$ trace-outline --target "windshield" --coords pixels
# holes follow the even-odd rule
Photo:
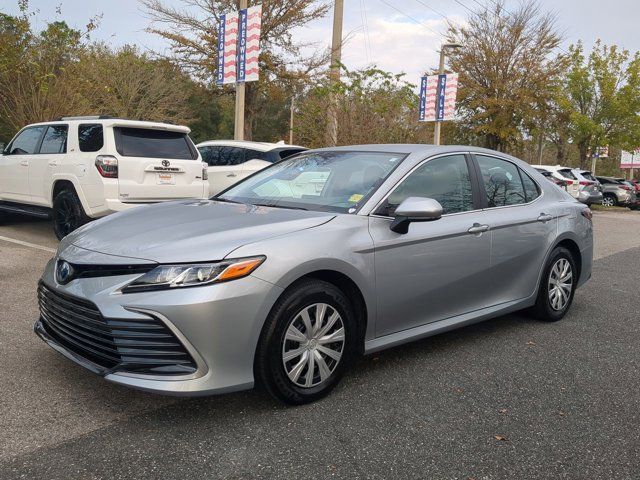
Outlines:
[[[305,154],[281,161],[237,184],[218,197],[222,199],[260,205],[349,213],[353,213],[374,190],[380,186],[394,168],[401,162],[405,155],[390,153],[348,151],[330,151]]]

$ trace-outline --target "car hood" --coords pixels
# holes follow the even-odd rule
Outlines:
[[[220,202],[212,200],[190,200],[163,203],[134,208],[93,222],[72,233],[63,240],[60,251],[64,251],[65,244],[72,244],[80,248],[110,255],[148,260],[160,263],[198,262],[222,259],[241,246],[268,238],[318,226],[331,220],[336,214]]]

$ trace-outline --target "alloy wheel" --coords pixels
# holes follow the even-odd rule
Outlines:
[[[286,331],[282,351],[282,361],[286,374],[296,386],[308,388],[317,386],[325,382],[331,375],[342,359],[345,343],[345,331],[342,318],[336,309],[325,303],[317,303],[306,307],[293,318]]]
[[[58,204],[56,210],[56,221],[59,230],[62,235],[65,236],[72,232],[76,227],[78,225],[79,219],[75,212],[70,200],[66,198],[62,198]]]
[[[611,207],[614,206],[614,199],[611,197],[607,196],[603,198],[602,202],[603,206],[607,207]]]
[[[571,263],[565,258],[560,258],[555,263],[551,269],[548,282],[548,296],[551,307],[557,311],[563,310],[567,305],[571,296],[573,281]]]

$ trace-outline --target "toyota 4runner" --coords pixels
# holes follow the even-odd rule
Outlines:
[[[188,135],[190,131],[187,127],[161,123],[128,120],[96,116],[92,117],[66,117],[56,121],[29,125],[18,132],[0,156],[0,218],[5,212],[26,214],[53,219],[55,234],[60,239],[89,220],[142,204],[185,198],[208,198],[207,164],[202,163],[201,156]]]

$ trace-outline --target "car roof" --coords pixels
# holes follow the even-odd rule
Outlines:
[[[464,152],[483,153],[491,155],[496,155],[508,158],[515,158],[507,154],[493,150],[479,147],[464,145],[441,145],[439,146],[431,144],[362,144],[358,145],[353,145],[321,148],[310,150],[310,152],[335,151],[366,151],[388,153],[411,154],[416,154],[428,156],[444,153],[455,153]]]
[[[549,165],[532,165],[532,167],[540,169],[542,169],[553,172],[561,170],[575,170],[570,167],[569,167],[558,165],[553,166]]]
[[[302,149],[306,150],[306,148],[298,145],[289,145],[282,143],[278,143],[260,142],[240,140],[209,140],[197,144],[196,147],[209,146],[230,146],[255,150],[260,151],[268,151],[281,148],[286,149],[294,148],[297,149]]]

